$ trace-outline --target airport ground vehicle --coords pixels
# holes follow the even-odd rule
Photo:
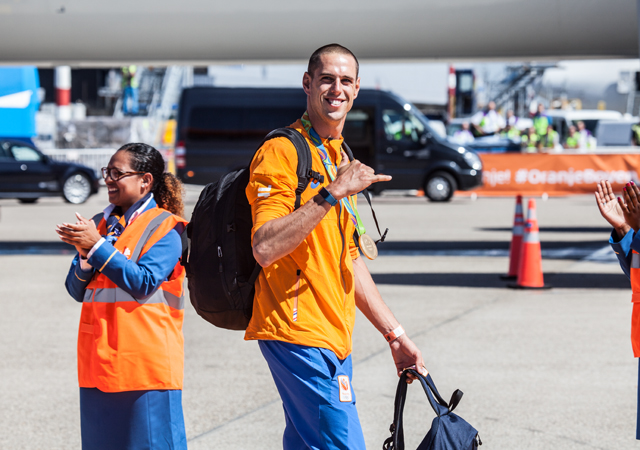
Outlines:
[[[51,196],[62,196],[67,202],[77,204],[85,202],[90,196],[98,192],[99,186],[99,180],[92,169],[82,165],[58,162],[45,156],[32,145],[22,140],[0,138],[0,198],[17,198],[23,203],[35,203],[40,197]]]
[[[473,142],[466,143],[465,146],[479,153],[494,153],[517,152],[521,152],[521,147],[519,138],[512,139],[495,135],[490,136],[477,136]],[[450,119],[447,125],[447,135],[452,139],[456,132],[462,129],[462,124],[466,122],[471,122],[471,117],[459,118]],[[518,129],[523,130],[532,125],[531,119],[520,118],[518,122]]]
[[[450,142],[431,128],[428,119],[412,105],[390,92],[361,89],[345,122],[343,135],[357,159],[374,168],[377,172],[392,175],[392,181],[374,185],[372,189],[374,193],[389,189],[423,189],[428,198],[434,201],[448,201],[456,189],[469,190],[482,184],[482,163],[474,151]],[[176,153],[176,162],[179,177],[187,183],[202,184],[214,181],[230,170],[249,163],[253,153],[265,135],[273,129],[296,122],[306,108],[306,96],[301,89],[232,88],[194,87],[182,91],[178,115]]]
[[[595,139],[597,140],[598,125],[599,121],[604,120],[608,122],[613,121],[622,121],[623,117],[621,113],[617,111],[603,110],[548,110],[544,113],[550,117],[552,123],[559,134],[560,142],[563,143],[566,139],[569,133],[569,126],[577,126],[577,122],[583,121],[587,130],[589,130]],[[625,132],[625,138],[628,137]]]

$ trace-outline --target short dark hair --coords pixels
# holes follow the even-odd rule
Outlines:
[[[359,62],[354,53],[345,47],[336,43],[332,43],[321,47],[316,50],[311,56],[309,60],[307,71],[312,77],[315,70],[319,67],[320,63],[320,57],[325,54],[339,54],[351,56],[354,60],[356,64],[356,79],[359,74]]]

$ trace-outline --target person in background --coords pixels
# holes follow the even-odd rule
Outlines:
[[[82,303],[78,340],[78,375],[80,390],[81,437],[83,450],[144,449],[187,449],[182,405],[183,364],[184,268],[179,262],[182,252],[181,235],[188,221],[183,219],[182,183],[174,176],[164,172],[165,164],[161,154],[154,148],[145,144],[125,144],[112,157],[102,172],[108,189],[109,207],[90,221],[76,213],[78,222],[58,224],[57,231],[61,240],[74,246],[78,252],[73,261],[65,283],[68,292],[77,301]]]
[[[563,146],[566,149],[577,149],[579,146],[579,135],[577,132],[577,128],[573,125],[569,127],[569,132],[567,137]]]
[[[485,110],[477,112],[471,119],[471,122],[480,135],[494,135],[506,126],[505,120],[496,110],[496,102],[490,101]]]
[[[538,151],[539,143],[541,144],[541,141],[534,127],[530,127],[527,132],[522,134],[521,139],[521,143],[522,151],[528,153],[535,153]]]
[[[551,122],[549,118],[545,113],[545,108],[543,104],[539,103],[537,107],[537,113],[532,117],[534,130],[538,136],[539,140],[543,141],[546,137]]]
[[[508,138],[516,141],[520,141],[521,139],[521,132],[516,127],[509,124],[507,124],[507,125],[500,133],[500,137],[504,138]]]
[[[594,149],[596,145],[595,137],[592,134],[586,127],[584,121],[577,121],[578,146],[579,151],[586,151]]]
[[[129,65],[121,68],[122,76],[123,102],[123,113],[126,115],[137,115],[139,110],[139,91],[138,87],[139,83],[137,75],[137,65]]]
[[[510,128],[515,129],[517,125],[519,119],[520,118],[515,115],[513,109],[512,111],[511,109],[507,111],[506,121],[506,125],[512,127]]]
[[[640,123],[632,125],[632,144],[635,146],[640,146]]]
[[[463,145],[469,143],[473,142],[475,138],[471,132],[469,122],[462,122],[462,128],[454,133],[453,140],[458,143]]]
[[[559,143],[559,135],[552,124],[549,124],[546,135],[540,140],[543,144],[543,148],[550,149],[561,150],[562,148]]]

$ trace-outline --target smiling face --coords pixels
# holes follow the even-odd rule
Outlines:
[[[327,53],[320,56],[320,63],[313,74],[305,73],[303,80],[303,87],[307,96],[307,109],[312,125],[321,137],[338,138],[341,134],[346,116],[353,104],[353,100],[357,97],[360,85],[360,80],[357,76],[356,62],[352,56],[338,53]]]
[[[105,181],[107,187],[109,202],[120,207],[124,213],[135,203],[151,191],[153,178],[149,172],[144,174],[138,174],[126,175],[115,182],[109,175]],[[114,168],[123,173],[137,171],[132,167],[129,152],[121,150],[115,153],[110,160],[107,168],[110,169]]]

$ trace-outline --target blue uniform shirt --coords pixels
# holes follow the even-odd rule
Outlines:
[[[623,272],[630,278],[631,256],[632,254],[631,249],[640,252],[640,237],[632,229],[621,239],[617,242],[617,233],[613,230],[610,237],[609,242],[617,257]]]
[[[180,235],[184,229],[183,225],[179,224],[155,244],[137,261],[132,261],[116,250],[111,242],[105,241],[96,249],[87,262],[94,268],[86,272],[81,268],[78,255],[73,259],[65,284],[68,292],[77,302],[82,302],[85,290],[97,268],[120,288],[137,299],[145,299],[155,292],[158,287],[165,281],[172,272],[181,255],[182,247]],[[155,200],[147,196],[129,208],[125,216],[125,224],[129,222],[130,216],[148,200],[150,200],[142,212],[157,207]]]

